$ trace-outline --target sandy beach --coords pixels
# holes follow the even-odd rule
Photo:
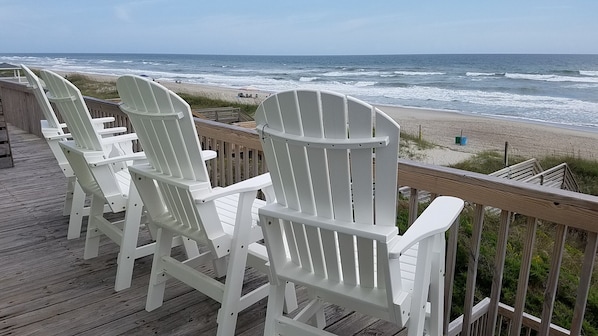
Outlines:
[[[427,150],[417,159],[423,162],[440,165],[447,165],[461,161],[480,151],[491,150],[504,153],[506,141],[508,143],[509,155],[517,155],[525,157],[564,156],[573,156],[587,159],[598,160],[598,133],[528,122],[522,122],[498,118],[472,115],[455,112],[393,106],[377,106],[400,124],[402,131],[418,137],[421,128],[422,138],[437,145],[437,148]],[[257,104],[272,93],[259,91],[252,88],[230,88],[192,84],[181,82],[160,82],[175,92],[201,95],[211,98],[235,102]],[[117,78],[112,76],[85,74],[91,78],[96,80],[113,81]],[[462,136],[468,138],[465,145],[455,144],[455,137]]]

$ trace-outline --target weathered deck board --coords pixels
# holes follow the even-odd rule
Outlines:
[[[163,307],[151,312],[144,311],[145,299],[151,264],[151,256],[136,260],[132,288],[116,293],[113,289],[116,268],[117,246],[103,239],[99,257],[89,260],[83,260],[84,235],[76,240],[66,240],[68,217],[62,215],[63,196],[66,189],[66,181],[44,140],[10,126],[11,145],[15,167],[0,170],[0,335],[145,335],[149,334],[188,335],[215,335],[218,304],[204,295],[174,280],[168,283]],[[398,331],[395,326],[333,307],[327,307],[329,330],[345,335],[361,334],[394,335]],[[267,302],[265,298],[238,316],[237,335],[253,336],[262,334]],[[263,283],[268,279],[248,269],[245,286],[250,289]],[[299,289],[300,303],[305,297],[305,290]]]

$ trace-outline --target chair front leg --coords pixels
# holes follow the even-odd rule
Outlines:
[[[173,234],[168,230],[159,227],[157,237],[155,250],[153,258],[152,268],[150,276],[149,285],[145,310],[150,311],[154,310],[162,305],[163,301],[166,283],[166,276],[163,266],[164,262],[162,258],[170,256],[172,247]]]
[[[98,256],[100,239],[102,235],[101,231],[98,228],[97,221],[97,217],[102,217],[103,215],[104,204],[105,202],[104,198],[96,195],[93,195],[91,200],[90,213],[89,213],[87,230],[85,246],[84,251],[84,259],[88,259],[93,258]]]
[[[248,251],[249,240],[252,222],[251,215],[251,208],[256,196],[256,192],[240,193],[233,235],[226,279],[225,288],[218,316],[218,335],[233,335],[235,331],[240,302]]]
[[[68,229],[67,235],[67,239],[75,239],[80,237],[83,217],[84,216],[86,195],[77,180],[73,177],[72,182],[69,178],[69,184],[73,188],[68,192],[71,194],[70,213]]]
[[[130,184],[129,193],[122,234],[122,238],[120,244],[120,251],[117,260],[117,269],[115,285],[115,290],[119,291],[130,287],[131,285],[134,263],[137,257],[136,252],[142,214],[143,204],[139,194],[133,183]]]
[[[428,334],[432,336],[438,336],[442,335],[444,310],[444,296],[445,260],[445,243],[443,234],[439,234],[434,237],[434,250],[432,260],[431,269],[430,290],[429,295],[431,306],[430,318],[428,319],[427,328]]]

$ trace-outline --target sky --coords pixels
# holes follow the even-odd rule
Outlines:
[[[323,0],[270,1],[254,0],[250,1],[222,0],[211,1],[193,0],[82,1],[78,0],[0,0],[0,53],[159,53],[182,54],[279,55],[341,55],[477,53],[533,53],[598,54],[598,0],[503,0],[499,1],[447,0],[358,0],[327,1]]]

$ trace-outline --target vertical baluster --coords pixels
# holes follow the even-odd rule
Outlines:
[[[536,218],[529,217],[527,220],[527,229],[525,237],[525,242],[519,277],[517,290],[511,334],[519,335],[522,323],[522,318],[525,306],[525,301],[527,293],[528,283],[531,265],[534,243],[536,234],[537,224]]]
[[[501,213],[498,239],[496,249],[495,264],[491,292],[489,312],[489,325],[486,334],[489,335],[493,335],[493,330],[496,324],[498,313],[498,306],[500,298],[503,276],[507,242],[510,219],[510,212],[503,210]]]
[[[596,232],[589,232],[588,234],[582,267],[580,276],[580,280],[572,322],[571,331],[571,335],[580,335],[581,333],[582,325],[590,286],[598,243],[597,234]]]
[[[567,229],[567,226],[563,225],[558,225],[555,234],[555,240],[550,267],[547,287],[545,291],[543,308],[539,333],[541,335],[548,335],[551,327],[551,321],[558,282],[564,247]]]

